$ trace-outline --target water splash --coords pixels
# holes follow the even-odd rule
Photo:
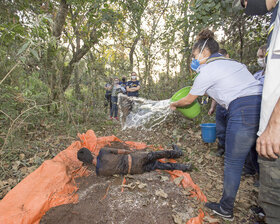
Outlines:
[[[141,128],[147,130],[151,130],[158,125],[165,121],[169,114],[173,113],[172,112],[169,106],[170,104],[170,99],[158,101],[154,101],[141,98],[128,97],[127,95],[119,94],[118,100],[118,104],[120,109],[120,117],[122,128],[123,130],[131,128]]]

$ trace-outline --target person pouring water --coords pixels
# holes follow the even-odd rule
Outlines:
[[[246,157],[251,149],[255,147],[259,122],[262,86],[260,82],[254,78],[245,65],[231,59],[225,57],[218,53],[219,49],[219,45],[215,39],[212,31],[205,29],[198,34],[197,40],[193,47],[192,51],[193,59],[191,63],[191,68],[197,72],[198,74],[188,95],[180,100],[170,104],[170,108],[174,110],[178,107],[184,107],[191,104],[199,96],[208,95],[228,111],[228,117],[226,123],[226,137],[225,148],[224,171],[223,192],[221,200],[218,202],[209,202],[204,205],[209,208],[216,214],[228,220],[233,220],[233,213],[234,203],[240,183],[242,170]]]

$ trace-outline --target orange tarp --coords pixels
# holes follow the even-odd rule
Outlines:
[[[77,159],[77,152],[81,147],[85,147],[91,150],[96,155],[98,155],[100,149],[114,141],[122,141],[115,136],[103,137],[97,138],[91,129],[84,134],[80,134],[78,135],[81,140],[73,143],[66,149],[61,152],[51,160],[46,161],[37,169],[25,178],[10,191],[0,202],[0,224],[22,224],[39,223],[42,217],[50,208],[64,204],[73,203],[77,203],[78,201],[77,187],[75,182],[75,178],[80,177],[87,174],[87,170],[83,167],[81,162]],[[171,171],[170,173],[173,178],[184,175],[184,177],[181,183],[183,187],[192,187],[194,190],[193,195],[200,199],[202,201],[206,201],[206,198],[197,185],[195,185],[188,174],[181,171]],[[143,149],[148,147],[145,143],[129,142],[124,142],[134,149]],[[188,224],[202,224],[201,218],[196,219],[196,221],[188,222]],[[198,216],[203,218],[202,213]]]
[[[196,217],[190,219],[186,224],[198,224],[203,223],[203,219],[205,215],[203,211],[200,209],[199,211],[199,215]]]
[[[171,174],[172,179],[183,176],[181,183],[183,187],[183,188],[190,187],[194,189],[194,191],[190,192],[193,194],[190,196],[195,197],[196,197],[203,202],[207,202],[207,198],[206,197],[201,190],[192,180],[192,179],[188,173],[177,170],[173,170],[175,171],[166,171]]]

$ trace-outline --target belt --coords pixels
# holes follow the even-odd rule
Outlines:
[[[130,174],[132,163],[132,159],[131,155],[128,155],[128,174]]]

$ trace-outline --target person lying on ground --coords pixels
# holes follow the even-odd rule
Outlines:
[[[78,159],[86,164],[92,165],[96,166],[96,174],[103,176],[110,176],[116,174],[140,174],[158,169],[161,170],[175,170],[190,171],[192,166],[191,164],[166,163],[159,162],[158,159],[164,159],[162,158],[173,159],[178,158],[183,155],[182,150],[177,147],[179,146],[173,145],[173,150],[151,151],[153,152],[143,151],[135,151],[105,147],[101,149],[98,156],[92,155],[89,149],[82,147],[77,153]]]

